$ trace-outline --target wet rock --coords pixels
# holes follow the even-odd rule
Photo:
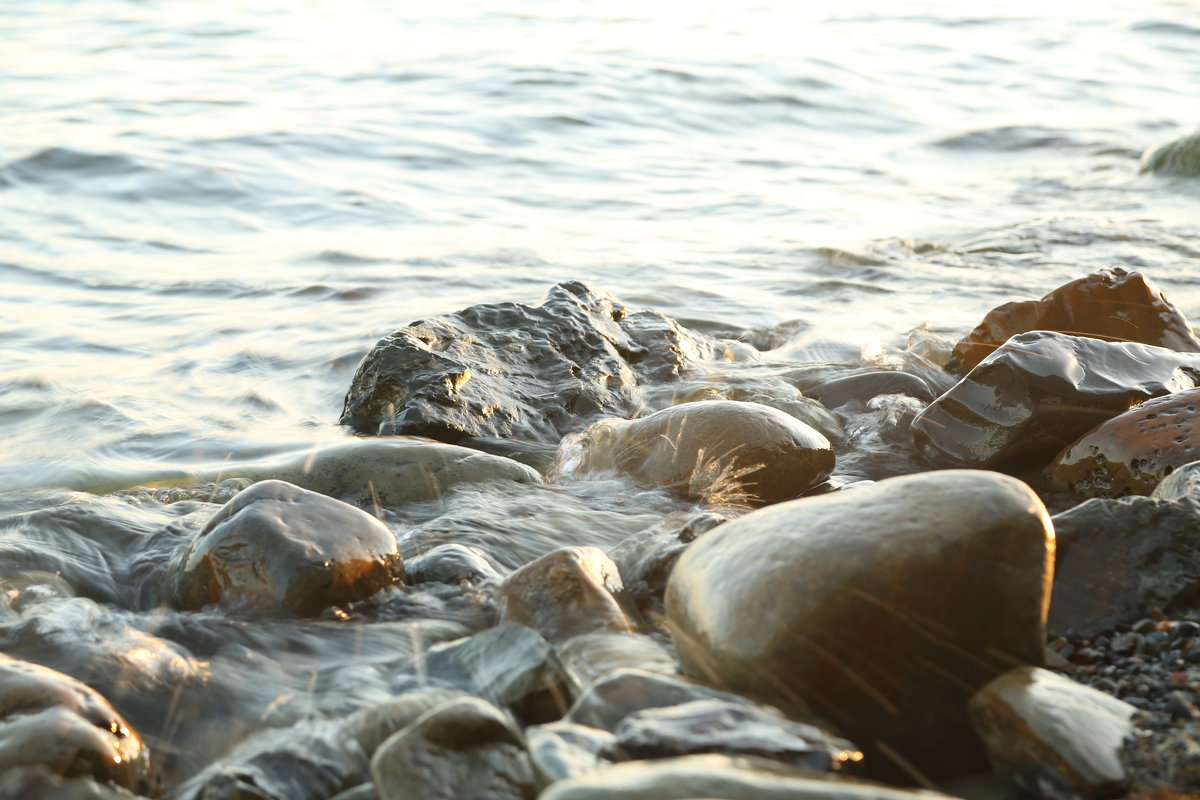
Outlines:
[[[1142,158],[1141,171],[1167,176],[1191,178],[1200,177],[1200,134],[1194,134],[1158,147],[1147,150]]]
[[[501,707],[507,708],[525,724],[536,724],[559,719],[571,706],[580,689],[549,644],[536,631],[521,625],[504,624],[480,632],[466,639],[434,646],[425,654],[425,668],[428,674],[438,680],[456,684]]]
[[[291,728],[266,730],[255,735],[238,746],[228,755],[207,767],[180,786],[172,796],[176,800],[314,800],[322,800],[368,780],[366,755],[353,737],[347,736],[341,723],[307,721]]]
[[[633,759],[661,758],[704,753],[759,756],[797,767],[818,771],[836,771],[863,758],[856,745],[832,735],[815,726],[791,721],[760,707],[714,699],[693,701],[681,705],[637,711],[626,717],[615,729],[616,741],[624,754]]]
[[[1200,461],[1194,461],[1184,465],[1176,469],[1157,486],[1150,495],[1155,499],[1167,502],[1180,502],[1200,515]]]
[[[902,394],[927,402],[934,400],[934,395],[927,383],[918,376],[899,371],[875,371],[846,376],[819,385],[808,390],[806,394],[830,408],[836,408],[854,401],[865,403],[879,395],[888,394]]]
[[[987,314],[982,322],[955,347],[954,354],[963,370],[970,370],[1015,334],[1043,330],[1110,340],[1135,342],[1188,352],[1200,351],[1200,344],[1186,318],[1144,275],[1117,267],[1102,270],[1058,287],[1040,300],[1016,301],[999,306]]]
[[[142,796],[136,795],[121,787],[99,783],[87,778],[64,778],[45,767],[20,767],[6,771],[0,779],[0,800],[137,800]]]
[[[554,782],[586,774],[610,762],[617,739],[609,732],[563,721],[548,724],[530,727],[525,730],[530,758],[538,786],[544,788]]]
[[[638,627],[638,612],[624,588],[616,565],[596,547],[568,547],[556,550],[528,564],[511,574],[498,585],[497,592],[504,620],[533,628],[552,642],[603,628],[632,632]]]
[[[355,740],[368,757],[374,753],[382,743],[392,735],[409,726],[426,713],[451,701],[467,697],[463,691],[452,689],[425,689],[401,695],[385,703],[364,708],[347,718],[343,725],[344,734]]]
[[[1162,348],[1127,342],[1113,342],[1043,331],[1016,334],[916,417],[912,425],[913,438],[936,458],[968,467],[1014,470],[1041,466],[1091,428],[1150,398],[1194,388],[1200,378],[1200,354],[1180,353]]]
[[[1063,789],[1084,797],[1104,797],[1117,794],[1128,785],[1129,777],[1119,760],[1124,740],[1133,730],[1131,721],[1136,709],[1127,703],[1044,669],[1021,667],[1004,674],[981,689],[970,702],[969,711],[974,726],[986,744],[993,767],[1039,797],[1061,798]]]
[[[404,564],[407,582],[412,585],[433,582],[456,585],[464,582],[474,585],[497,582],[502,579],[500,569],[491,557],[479,548],[453,543],[438,546],[420,555],[406,560]]]
[[[332,797],[328,800],[377,800],[377,794],[374,784],[368,782],[343,791]]]
[[[352,505],[273,479],[252,485],[220,509],[187,548],[178,565],[174,595],[176,604],[183,609],[198,609],[212,602],[230,612],[265,613],[284,611],[305,616],[314,615],[331,606],[361,600],[384,587],[403,580],[403,567],[393,534],[381,522]]]
[[[346,397],[341,423],[365,434],[415,434],[453,443],[468,437],[512,438],[554,442],[601,416],[630,417],[641,405],[640,381],[667,382],[710,353],[711,341],[650,310],[630,312],[617,299],[574,281],[555,285],[538,306],[504,303],[475,306],[446,316],[416,322],[379,341],[358,367]]]
[[[565,666],[584,685],[592,683],[612,671],[627,668],[670,674],[676,672],[676,662],[673,654],[649,636],[623,631],[603,630],[573,637],[558,645],[558,652]]]
[[[719,798],[723,800],[945,800],[948,796],[928,791],[912,791],[788,767],[762,759],[716,755],[697,755],[670,759],[621,763],[554,784],[540,796],[540,800],[688,800],[694,798]]]
[[[612,732],[629,715],[640,710],[673,706],[698,700],[716,700],[749,705],[750,701],[746,698],[694,683],[680,677],[634,669],[620,669],[606,675],[585,689],[566,716],[566,721]]]
[[[1130,494],[1149,495],[1163,478],[1172,474],[1174,470],[1200,457],[1200,389],[1192,389],[1147,401],[1099,425],[1062,452],[1049,467],[1050,478],[1059,486],[1087,497],[1118,497]]]
[[[607,552],[617,566],[624,583],[635,603],[643,615],[660,615],[667,579],[677,560],[690,542],[729,519],[729,514],[713,511],[707,511],[700,514],[682,513],[669,516],[652,528],[624,538]]]
[[[139,736],[101,695],[79,681],[49,669],[0,654],[0,774],[16,768],[44,766],[60,777],[88,778],[146,794],[157,794],[158,786],[150,755]]]
[[[717,503],[726,502],[771,503],[794,498],[829,477],[835,458],[828,438],[786,413],[761,404],[730,401],[702,401],[674,406],[636,420],[603,420],[563,442],[555,470],[559,476],[578,476],[603,471],[615,471],[629,476],[645,487],[665,487],[691,498]]]
[[[371,759],[371,772],[380,800],[405,800],[416,796],[430,800],[463,800],[474,798],[493,800],[531,799],[536,795],[529,758],[521,734],[499,710],[477,698],[463,698],[433,709],[383,743]]]
[[[1059,546],[1048,624],[1050,631],[1056,634],[1071,630],[1088,637],[1120,624],[1133,624],[1154,607],[1173,614],[1200,607],[1200,578],[1194,566],[1200,561],[1200,515],[1184,501],[1168,502],[1139,496],[1119,499],[1092,499],[1052,518]]]
[[[666,608],[684,672],[733,690],[755,695],[798,717],[811,708],[865,748],[880,741],[923,771],[966,770],[972,758],[979,758],[964,709],[973,691],[1015,664],[1040,664],[1054,553],[1054,533],[1040,500],[1025,484],[1000,474],[971,471],[944,471],[894,478],[848,492],[839,492],[768,507],[727,523],[694,543],[679,561],[668,584]]]

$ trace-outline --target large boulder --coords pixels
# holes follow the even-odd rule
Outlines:
[[[509,438],[554,442],[601,416],[630,417],[641,405],[640,381],[665,381],[686,370],[693,361],[708,356],[711,342],[654,311],[629,311],[617,299],[574,281],[555,285],[538,306],[507,303],[474,306],[449,315],[416,322],[379,341],[359,365],[346,397],[341,423],[367,434],[416,434],[454,443],[468,437]]]
[[[1141,165],[1142,171],[1166,176],[1192,178],[1200,177],[1200,132],[1148,150],[1143,154]]]
[[[1049,468],[1051,479],[1059,486],[1086,497],[1119,497],[1130,494],[1149,495],[1163,479],[1180,467],[1200,457],[1200,431],[1196,428],[1200,417],[1200,389],[1192,389],[1147,401],[1097,426],[1059,454]]]
[[[44,766],[57,775],[72,778],[87,778],[125,788],[140,794],[157,794],[158,783],[150,756],[140,737],[106,699],[84,684],[59,672],[0,654],[0,774],[19,768]]]
[[[356,507],[284,482],[271,480],[253,484],[223,506],[189,544],[176,567],[174,596],[177,607],[196,610],[210,603],[242,613],[290,613],[310,617],[327,608],[360,600],[404,578],[402,562],[393,533],[381,522]]]
[[[1062,333],[1118,341],[1130,341],[1182,351],[1200,352],[1200,343],[1183,313],[1167,300],[1163,293],[1141,274],[1117,267],[1099,271],[1056,288],[1041,299],[1009,302],[990,311],[976,328],[956,345],[954,354],[963,370],[971,370],[1013,335],[1035,330],[1050,330]]]
[[[1112,342],[1045,331],[1017,334],[979,364],[954,387],[921,412],[912,423],[913,438],[937,460],[967,467],[1013,471],[1045,466],[1053,456],[1090,429],[1148,399],[1194,388],[1200,380],[1200,355],[1129,342]]]
[[[617,471],[647,488],[666,487],[693,499],[720,502],[772,503],[792,499],[828,478],[836,460],[829,439],[804,423],[778,409],[752,402],[702,401],[676,405],[635,420],[605,419],[590,426],[584,433],[567,439],[561,447],[556,469],[560,476]]]
[[[1040,499],[1022,482],[993,472],[945,471],[893,478],[863,488],[793,501],[759,510],[721,526],[694,543],[680,559],[668,583],[666,607],[684,673],[764,699],[795,715],[812,709],[865,748],[869,764],[882,768],[889,749],[922,771],[945,774],[982,759],[967,721],[965,706],[973,691],[1015,664],[1041,663],[1054,553],[1054,532]]]

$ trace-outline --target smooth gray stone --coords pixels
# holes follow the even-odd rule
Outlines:
[[[634,669],[619,669],[609,673],[586,688],[565,717],[567,721],[612,732],[630,714],[645,709],[666,707],[704,699],[720,699],[735,703],[751,704],[746,698],[694,683],[680,677]]]
[[[452,543],[439,546],[405,561],[406,581],[411,585],[434,582],[456,585],[465,582],[475,585],[500,581],[503,577],[498,566],[492,558],[480,549],[465,545]]]
[[[542,789],[555,782],[583,775],[612,761],[616,740],[612,733],[564,721],[528,727],[525,732],[531,761],[538,784]]]
[[[434,708],[468,695],[458,689],[438,689],[421,690],[402,695],[386,703],[365,708],[351,715],[344,723],[344,731],[355,740],[368,757],[376,751],[382,742],[395,733],[407,727]]]
[[[627,668],[672,675],[678,670],[675,656],[656,640],[644,634],[629,632],[603,630],[572,637],[557,646],[558,654],[566,668],[585,686],[616,670]]]
[[[892,371],[874,371],[847,376],[823,383],[807,390],[805,394],[829,408],[837,408],[850,402],[857,401],[864,403],[881,394],[904,394],[929,403],[935,397],[927,383],[919,377],[906,372]]]

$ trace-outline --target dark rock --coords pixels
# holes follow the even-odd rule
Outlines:
[[[1141,274],[1117,267],[1100,271],[1058,287],[1040,300],[1015,301],[999,306],[987,314],[982,322],[955,347],[954,354],[963,370],[971,370],[1013,335],[1038,330],[1043,330],[1115,341],[1134,342],[1188,352],[1200,351],[1200,341],[1195,336],[1185,316],[1151,283]]]
[[[1200,354],[1180,353],[1162,348],[1127,342],[1111,342],[1044,331],[1017,334],[979,364],[963,380],[920,413],[912,424],[913,438],[936,458],[964,466],[1016,470],[1043,466],[1058,452],[1095,426],[1153,397],[1194,388],[1200,378]]]
[[[536,631],[520,625],[505,624],[480,632],[466,639],[434,646],[425,654],[425,667],[429,675],[438,680],[458,685],[499,706],[508,709],[525,724],[537,724],[561,718],[571,706],[579,689],[552,648]]]
[[[386,526],[356,507],[278,480],[255,483],[221,508],[186,549],[176,569],[175,603],[183,609],[198,609],[212,602],[227,610],[254,613],[288,612],[306,616],[314,615],[331,606],[359,601],[384,587],[404,580],[404,570],[394,537]]]
[[[346,397],[341,423],[367,434],[416,434],[454,443],[467,437],[512,438],[554,442],[601,416],[631,416],[641,407],[640,381],[664,382],[687,370],[692,362],[709,356],[710,339],[682,328],[661,314],[649,310],[629,312],[618,300],[573,281],[555,285],[538,306],[505,303],[475,306],[449,315],[416,322],[379,341],[358,367]]]
[[[46,767],[56,775],[69,778],[87,778],[146,794],[158,794],[158,782],[149,753],[139,736],[105,698],[79,681],[50,669],[0,654],[0,774],[21,767]]]
[[[680,677],[632,669],[622,669],[610,673],[586,688],[567,715],[566,721],[613,732],[628,715],[641,710],[679,705],[693,701],[714,699],[743,704],[751,704],[746,698],[690,682]]]
[[[1200,457],[1200,389],[1192,389],[1147,401],[1099,425],[1059,454],[1049,469],[1052,480],[1058,485],[1087,497],[1118,497],[1130,494],[1149,495],[1163,479],[1179,468]]]
[[[1200,177],[1200,134],[1194,134],[1148,150],[1143,154],[1141,166],[1142,171],[1165,176],[1188,178]]]
[[[380,800],[405,800],[416,797],[432,800],[464,800],[471,798],[494,800],[532,800],[536,795],[529,758],[521,734],[498,709],[477,698],[463,698],[434,708],[383,743],[371,759],[371,772]]]
[[[676,515],[645,531],[624,538],[615,547],[608,549],[608,554],[616,565],[630,595],[643,615],[660,614],[667,580],[676,561],[691,541],[729,519],[726,515],[713,512],[707,512],[696,516]]]
[[[407,582],[412,585],[433,582],[456,585],[464,582],[474,585],[496,582],[502,579],[499,567],[490,556],[479,548],[453,543],[438,546],[415,557],[407,559],[404,565]]]
[[[927,383],[921,378],[906,372],[894,371],[874,371],[847,376],[823,383],[807,390],[806,395],[819,401],[828,408],[836,408],[854,401],[865,403],[879,395],[886,394],[903,394],[927,402],[934,400],[934,394]]]
[[[1200,574],[1195,565],[1200,562],[1200,516],[1183,502],[1164,502],[1141,496],[1118,499],[1092,499],[1052,518],[1059,546],[1048,626],[1053,633],[1063,633],[1070,629],[1083,636],[1093,636],[1120,623],[1133,623],[1142,617],[1148,608],[1160,608],[1166,613],[1176,613],[1200,606]]]
[[[661,758],[704,753],[758,756],[794,766],[817,771],[836,771],[863,758],[862,753],[850,742],[837,738],[815,726],[791,721],[760,707],[714,699],[693,701],[681,705],[637,711],[626,717],[616,728],[615,735],[622,752],[632,759]]]
[[[794,498],[828,478],[836,460],[829,440],[812,428],[780,410],[756,403],[729,401],[702,401],[677,405],[635,420],[603,420],[562,443],[555,471],[559,478],[614,471],[629,476],[646,488],[665,487],[694,499],[717,503],[771,503]]]
[[[529,727],[525,731],[530,758],[538,784],[542,788],[558,781],[586,774],[610,762],[617,739],[609,732],[569,722],[560,721],[548,724]]]
[[[1000,474],[970,471],[943,471],[889,479],[867,487],[772,506],[731,521],[698,540],[683,554],[669,581],[665,604],[683,670],[708,682],[757,696],[796,716],[811,708],[865,748],[880,740],[921,770],[963,769],[973,758],[980,759],[964,710],[972,692],[1016,663],[1041,663],[1055,538],[1042,503],[1026,485]]]

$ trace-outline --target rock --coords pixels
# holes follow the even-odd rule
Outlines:
[[[1166,502],[1178,502],[1183,504],[1200,514],[1200,461],[1194,461],[1177,468],[1156,487],[1151,494],[1154,499]]]
[[[789,765],[817,771],[838,771],[845,765],[861,761],[863,756],[855,745],[832,735],[815,726],[791,721],[762,708],[710,698],[664,708],[646,709],[629,714],[616,728],[615,735],[622,753],[633,759],[661,758],[704,753],[758,756]]]
[[[612,671],[625,668],[672,674],[676,672],[676,662],[673,654],[649,636],[630,632],[610,630],[601,630],[572,637],[558,646],[558,652],[565,666],[583,684],[590,684]]]
[[[426,713],[451,701],[467,697],[466,693],[458,690],[444,689],[426,689],[401,695],[381,705],[372,705],[353,714],[344,721],[343,732],[354,739],[369,758],[384,741],[397,732],[409,726]]]
[[[964,710],[972,692],[1016,663],[1041,663],[1054,553],[1054,533],[1040,499],[1022,482],[999,474],[973,471],[943,471],[893,478],[849,492],[838,492],[761,509],[721,526],[694,543],[680,559],[668,583],[666,609],[684,673],[774,703],[792,716],[802,716],[810,706],[852,739],[881,755],[890,748],[921,770],[935,772],[965,767],[978,753]]]
[[[1062,790],[1084,797],[1112,797],[1128,786],[1129,778],[1120,760],[1124,739],[1133,732],[1131,721],[1136,709],[1125,702],[1044,669],[1023,666],[1002,675],[982,688],[969,703],[970,717],[987,748],[992,765],[998,774],[1006,775],[1037,796],[1051,800],[1063,796]]]
[[[462,687],[500,707],[507,708],[525,724],[537,724],[559,719],[571,706],[580,689],[549,644],[536,631],[521,625],[503,624],[480,632],[466,639],[434,646],[425,654],[425,669],[430,676]]]
[[[497,582],[502,579],[499,567],[489,555],[479,548],[453,543],[438,546],[426,552],[405,561],[406,581],[412,585],[433,582],[456,585],[464,582],[474,585]]]
[[[526,728],[526,734],[530,758],[538,785],[543,788],[555,782],[586,774],[610,762],[617,739],[609,732],[563,721]]]
[[[554,784],[539,796],[539,800],[688,800],[692,798],[718,798],[722,800],[946,800],[948,796],[928,791],[912,791],[788,767],[762,759],[716,755],[698,755],[669,759],[621,763]]]
[[[377,795],[375,787],[373,783],[364,783],[341,792],[328,800],[377,800]]]
[[[359,365],[346,397],[341,423],[365,434],[415,434],[453,443],[468,437],[512,438],[554,442],[601,416],[631,416],[641,405],[640,381],[667,382],[710,353],[711,341],[650,310],[630,312],[617,299],[574,281],[556,284],[538,306],[504,303],[475,306],[449,315],[416,322],[379,341]]]
[[[1176,469],[1200,457],[1200,389],[1193,389],[1149,400],[1099,425],[1063,451],[1049,467],[1050,478],[1057,485],[1087,497],[1118,497],[1130,494],[1149,495],[1161,481]]]
[[[912,425],[913,438],[938,459],[969,467],[1014,470],[1041,466],[1091,428],[1153,397],[1194,388],[1200,376],[1200,356],[1129,342],[1112,342],[1045,331],[1036,331],[1015,335],[917,416]]]
[[[87,778],[146,794],[157,794],[158,783],[150,756],[140,737],[102,696],[79,681],[50,669],[0,654],[0,774],[22,767],[44,767],[64,778]]]
[[[391,737],[380,746],[371,760],[371,772],[380,800],[404,800],[415,797],[431,800],[508,800],[512,798],[531,800],[536,796],[529,760],[521,734],[499,710],[477,698],[463,698],[437,707]]]
[[[601,471],[615,471],[628,476],[646,488],[665,487],[694,499],[712,503],[747,502],[755,504],[771,503],[794,498],[829,477],[835,458],[829,440],[807,425],[777,409],[755,403],[728,401],[702,401],[677,405],[635,420],[603,420],[562,443],[555,471],[559,477],[584,475]]]
[[[63,778],[48,768],[40,767],[20,767],[5,771],[0,779],[0,800],[140,800],[141,796],[136,795],[121,787],[99,783],[87,778]]]
[[[823,383],[808,390],[806,394],[830,408],[836,408],[854,401],[865,403],[879,395],[888,394],[903,394],[927,402],[933,401],[934,397],[928,384],[918,376],[899,371],[871,371],[847,376]]]
[[[620,669],[609,673],[586,688],[565,717],[566,721],[612,732],[629,715],[640,710],[674,706],[698,700],[713,699],[748,705],[752,702],[743,697],[694,683],[677,676],[632,669]]]
[[[360,600],[404,578],[403,565],[392,532],[378,520],[353,506],[281,481],[270,480],[254,484],[221,508],[188,546],[175,570],[175,602],[182,609],[198,609],[212,602],[229,611],[248,613],[290,612],[304,616],[316,615],[328,607]]]
[[[1142,157],[1141,166],[1142,171],[1166,176],[1191,178],[1200,177],[1200,134],[1194,134],[1155,148],[1148,149]]]
[[[1200,721],[1191,721],[1157,730],[1139,728],[1126,742],[1123,760],[1133,778],[1134,789],[1128,797],[1140,800],[1191,800],[1200,794]]]
[[[594,547],[568,547],[561,548],[531,562],[508,576],[496,587],[503,620],[534,628],[552,642],[603,628],[632,632],[638,627],[638,611],[624,589],[617,567],[602,551]]]
[[[1013,335],[1039,330],[1125,342],[1134,342],[1188,352],[1200,351],[1200,344],[1185,316],[1142,274],[1117,267],[1099,271],[1056,288],[1040,300],[1015,301],[999,306],[987,314],[982,322],[955,347],[954,354],[963,370],[971,370]]]
[[[1130,497],[1119,499],[1093,499],[1053,517],[1059,548],[1048,621],[1049,630],[1056,635],[1071,630],[1088,637],[1120,624],[1131,624],[1143,617],[1148,609],[1158,608],[1167,613],[1178,613],[1200,607],[1200,578],[1194,566],[1200,561],[1200,515],[1184,501],[1169,502],[1142,497]]]

